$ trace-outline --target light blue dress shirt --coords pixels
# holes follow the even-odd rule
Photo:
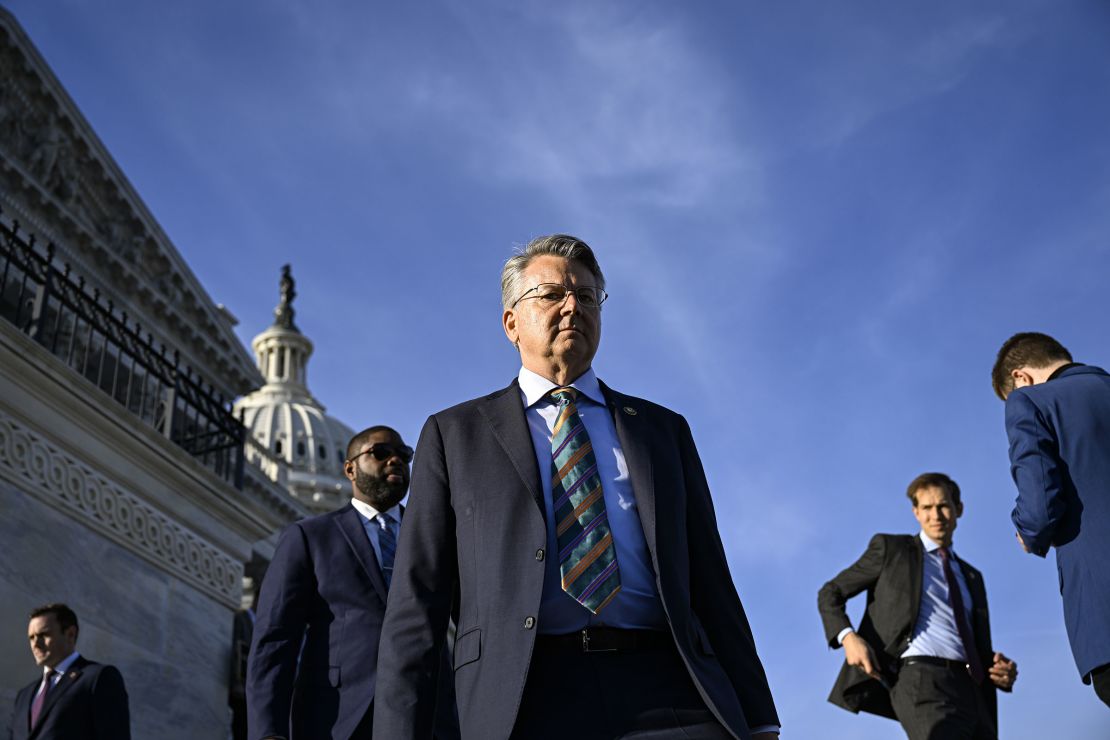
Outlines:
[[[924,569],[922,581],[921,603],[909,646],[901,657],[919,656],[931,656],[965,662],[967,658],[955,619],[955,613],[949,599],[949,589],[937,543],[921,531],[920,537],[924,546]],[[971,615],[972,600],[954,550],[950,547],[951,567],[961,593],[968,626],[972,624]]]
[[[61,661],[53,668],[43,668],[43,678],[40,682],[39,686],[32,698],[32,700],[44,691],[47,685],[47,680],[50,681],[51,690],[56,687],[57,683],[65,674],[73,664],[80,656],[79,652],[75,651]]]
[[[570,385],[579,393],[575,404],[591,441],[600,477],[621,580],[621,592],[596,616],[562,591],[558,559],[553,555],[545,559],[546,568],[538,628],[540,634],[567,634],[595,624],[630,629],[667,629],[666,620],[655,586],[655,577],[625,459],[613,421],[594,372],[591,368]],[[559,386],[522,366],[518,379],[540,473],[547,523],[547,553],[558,553],[551,488],[551,438],[559,407],[545,394]]]
[[[948,599],[949,591],[939,551],[940,546],[922,531],[919,535],[924,547],[922,589],[920,604],[910,644],[900,657],[921,656],[939,657],[963,662],[967,661],[956,623],[954,611]],[[954,550],[950,546],[949,551],[953,560],[952,569],[961,593],[968,624],[972,625],[971,610],[972,601]],[[837,634],[838,642],[842,644],[845,637],[854,630],[849,626]]]

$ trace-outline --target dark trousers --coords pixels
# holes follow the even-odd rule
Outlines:
[[[537,642],[513,733],[512,740],[612,740],[619,738],[630,740],[727,740],[732,737],[717,721],[701,699],[676,649],[672,646],[616,653],[586,653],[545,647],[542,637]]]
[[[1097,696],[1106,704],[1110,707],[1110,664],[1106,664],[1093,670],[1091,674],[1091,679]]]
[[[931,664],[913,663],[902,666],[890,695],[896,716],[911,740],[997,740],[997,728],[980,690],[965,669],[955,669]]]

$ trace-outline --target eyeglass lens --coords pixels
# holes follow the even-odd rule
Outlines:
[[[544,302],[561,302],[566,300],[568,293],[573,290],[577,301],[584,306],[590,308],[599,306],[603,299],[604,293],[601,289],[591,286],[583,286],[572,288],[559,284],[540,284],[536,289],[537,297]]]

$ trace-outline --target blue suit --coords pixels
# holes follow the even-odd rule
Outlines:
[[[1110,375],[1098,367],[1075,365],[1064,369],[1047,382],[1014,390],[1006,401],[1005,414],[1012,474],[1019,491],[1012,519],[1029,551],[1043,558],[1050,547],[1055,547],[1067,631],[1079,672],[1085,679],[1093,669],[1110,663]]]
[[[362,523],[361,515],[349,504],[339,510],[294,523],[282,532],[260,591],[247,674],[248,740],[277,736],[297,740],[369,738],[375,697],[378,649],[388,590],[379,564]],[[440,708],[453,711],[453,705]]]

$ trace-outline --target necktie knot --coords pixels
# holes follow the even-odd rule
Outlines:
[[[561,406],[576,401],[577,391],[571,387],[560,387],[552,390],[548,394],[555,402]]]

